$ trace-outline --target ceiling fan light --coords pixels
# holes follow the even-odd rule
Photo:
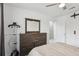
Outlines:
[[[59,6],[59,8],[63,8],[65,5],[65,3],[61,3]]]

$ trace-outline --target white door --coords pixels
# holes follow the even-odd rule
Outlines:
[[[55,37],[55,41],[58,42],[65,42],[65,23],[63,19],[60,19],[56,21],[56,26]]]

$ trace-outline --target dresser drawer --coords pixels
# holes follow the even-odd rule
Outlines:
[[[34,48],[28,48],[22,47],[20,50],[20,55],[23,56],[30,54],[28,53]]]
[[[40,46],[46,44],[46,41],[44,40],[34,40],[33,43],[34,47]]]

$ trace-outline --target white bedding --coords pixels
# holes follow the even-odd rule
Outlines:
[[[74,46],[69,45],[64,43],[51,43],[53,44],[42,45],[44,46],[37,47],[31,50],[31,51],[28,56],[79,56],[79,48]]]

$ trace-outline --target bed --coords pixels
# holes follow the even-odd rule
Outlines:
[[[77,47],[67,44],[58,42],[56,43],[48,44],[34,48],[32,49],[28,55],[29,56],[79,56],[79,47]]]

